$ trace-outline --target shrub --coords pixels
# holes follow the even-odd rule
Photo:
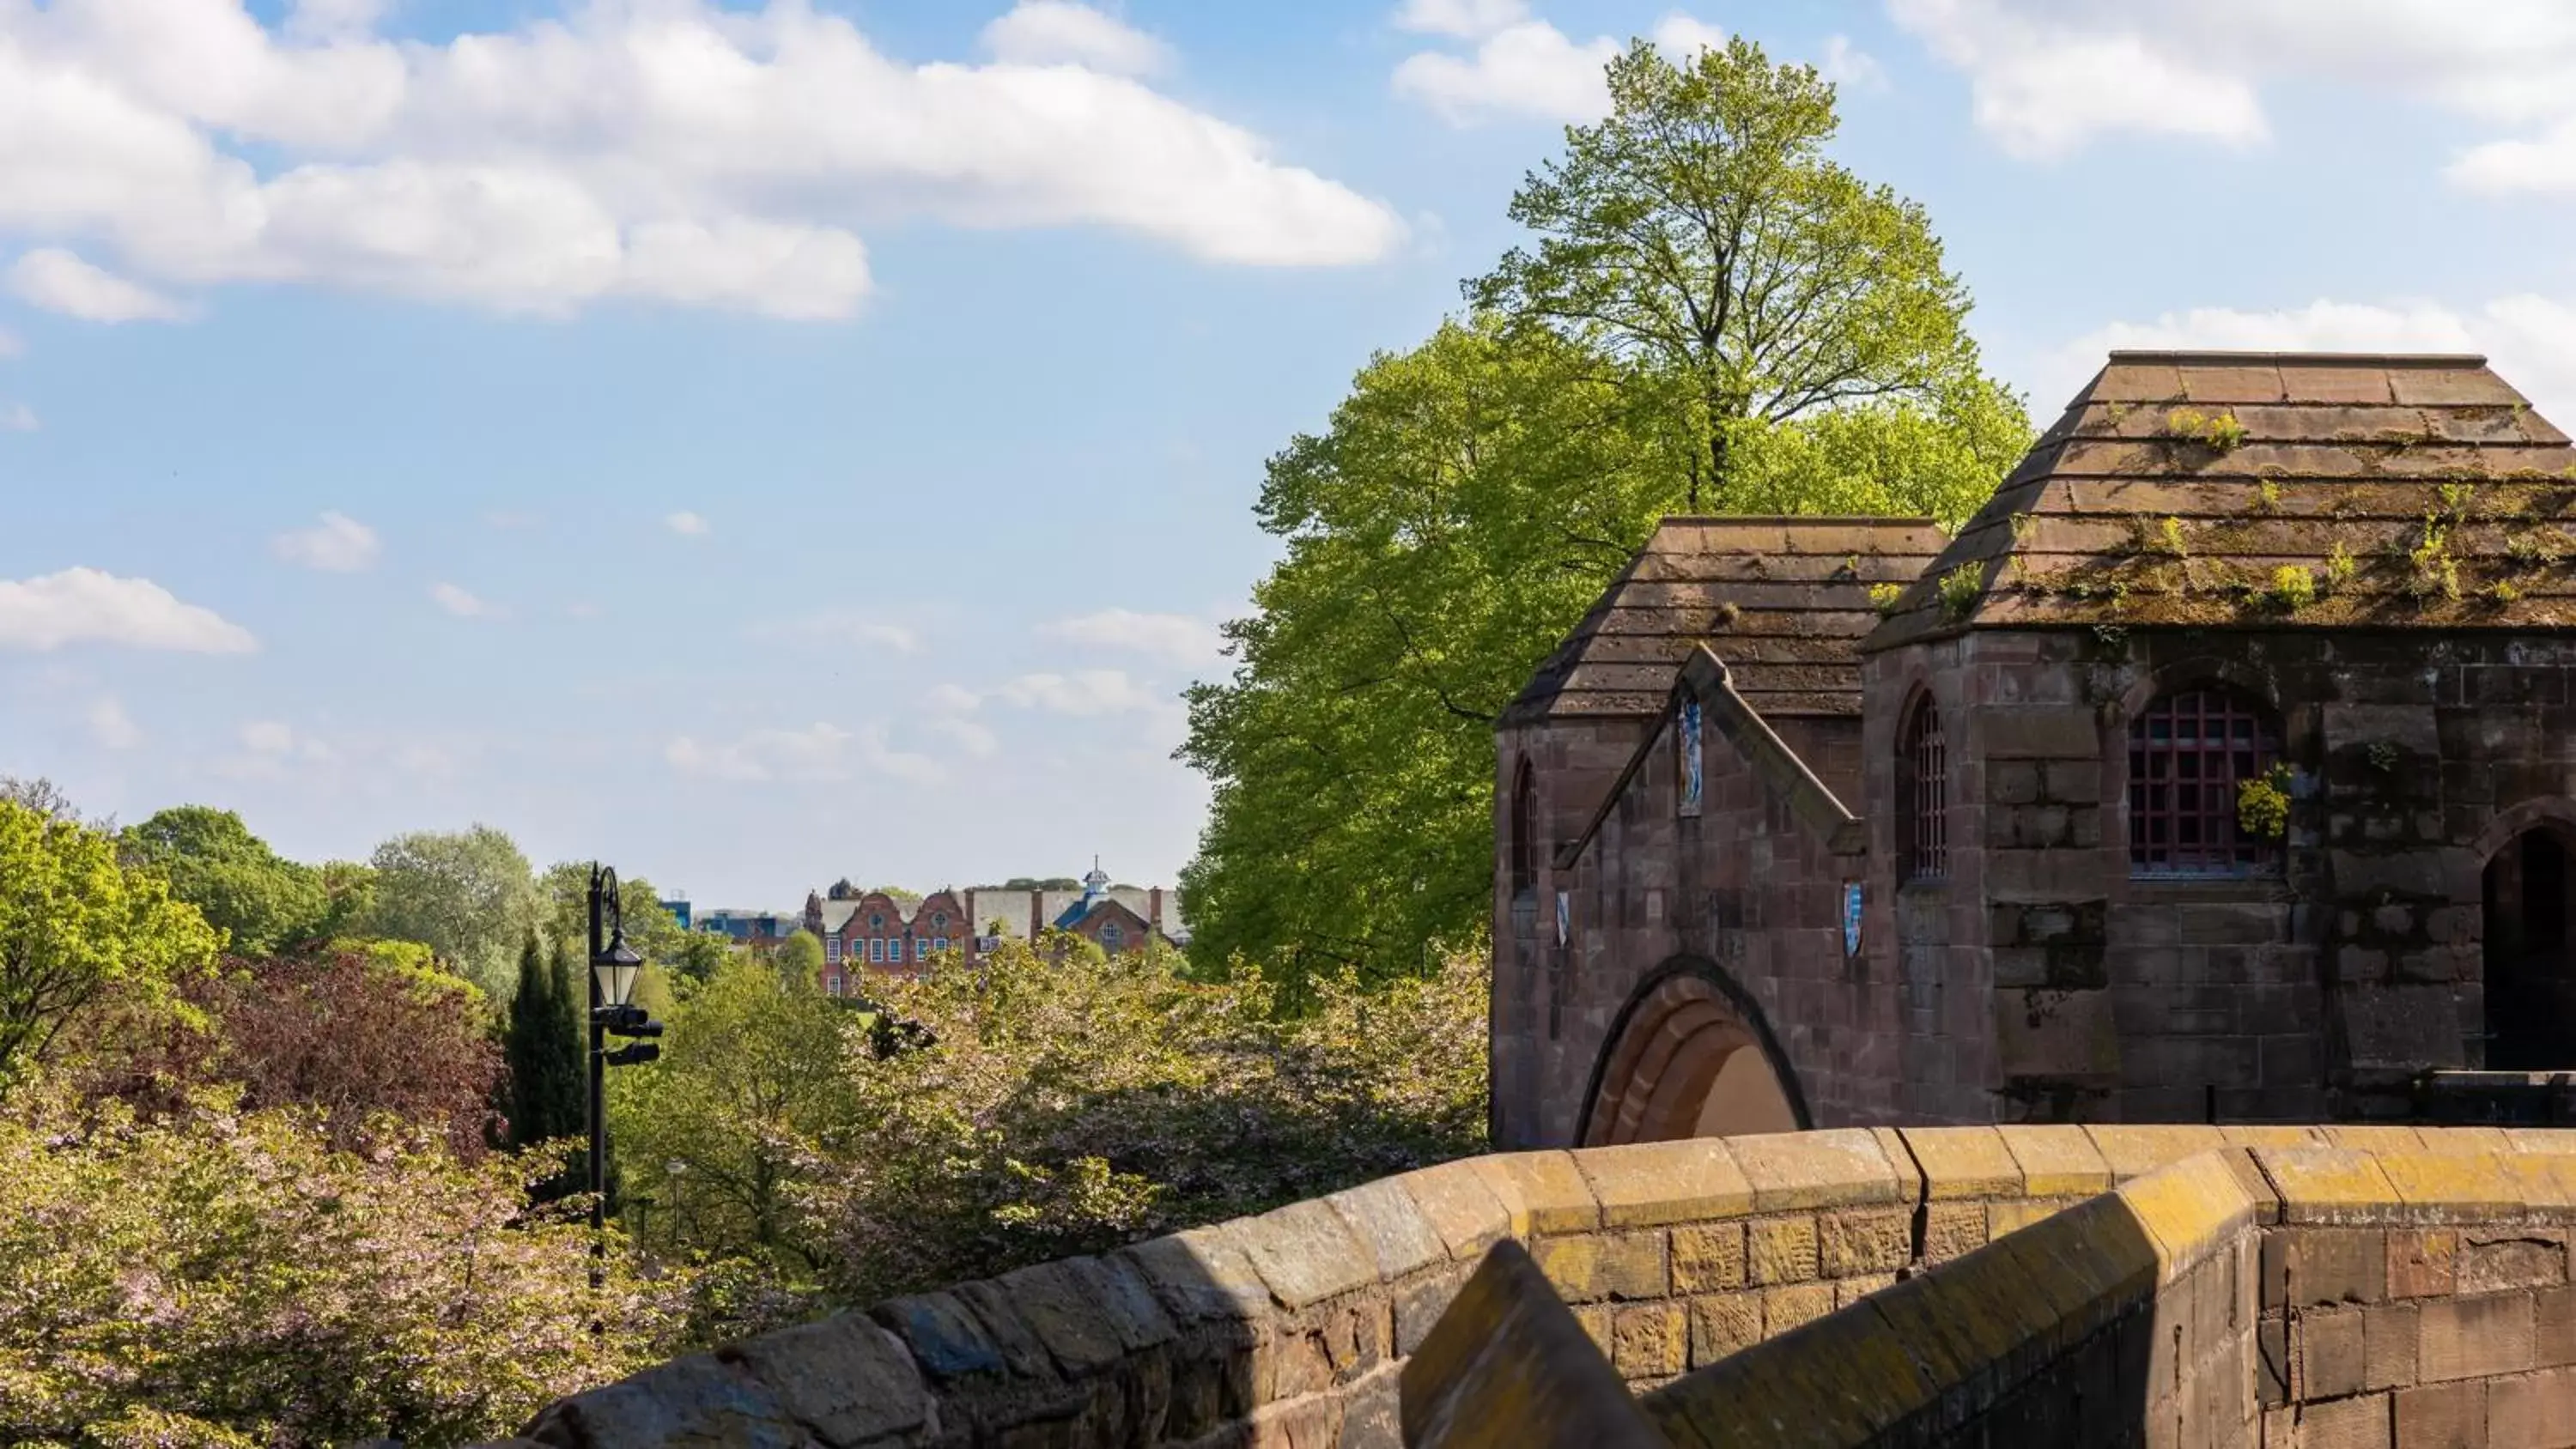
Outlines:
[[[2287,764],[2275,763],[2264,775],[2238,782],[2238,828],[2249,838],[2277,841],[2285,837],[2290,803],[2289,789],[2294,777]]]
[[[2267,596],[2276,607],[2293,613],[2312,604],[2318,594],[2315,576],[2307,567],[2296,565],[2282,565],[2274,570],[2271,587]]]
[[[1983,591],[1982,570],[1975,563],[1964,563],[1943,575],[1939,582],[1938,591],[1945,617],[1954,622],[1965,621],[1974,609]]]
[[[1870,585],[1868,594],[1873,607],[1881,616],[1893,615],[1905,593],[1905,586],[1894,582],[1881,582]]]
[[[57,1083],[38,1081],[0,1108],[0,1437],[75,1445],[307,1446],[389,1434],[416,1445],[464,1444],[508,1434],[546,1401],[637,1369],[667,1352],[691,1279],[681,1272],[644,1282],[621,1251],[604,1259],[604,1287],[589,1290],[589,1234],[579,1222],[526,1210],[526,1172],[558,1166],[535,1158],[460,1164],[433,1134],[388,1131],[367,1155],[339,1152],[307,1111],[245,1112],[224,1092],[200,1092],[157,1121],[139,1118],[119,1103],[82,1107]]]

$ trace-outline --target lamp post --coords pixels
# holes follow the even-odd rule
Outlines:
[[[606,1130],[604,1115],[604,1085],[606,1068],[656,1060],[661,1048],[647,1039],[610,1052],[606,1037],[658,1038],[664,1029],[629,1001],[645,959],[624,941],[618,884],[614,871],[594,863],[588,897],[591,998],[588,1096],[590,1224],[593,1231],[591,1284],[596,1290],[603,1282]]]

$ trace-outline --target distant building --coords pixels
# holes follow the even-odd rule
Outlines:
[[[884,892],[859,890],[839,882],[825,893],[809,893],[800,923],[822,941],[825,955],[821,987],[831,995],[861,995],[859,979],[868,972],[917,976],[937,957],[953,952],[972,964],[1008,940],[1031,941],[1052,928],[1093,942],[1112,955],[1143,949],[1151,941],[1182,947],[1189,939],[1176,894],[1162,888],[1113,887],[1096,860],[1080,891],[945,887],[906,907]]]
[[[736,946],[773,948],[795,932],[801,924],[798,915],[788,912],[761,912],[726,909],[710,910],[696,917],[693,929],[723,936]]]
[[[671,899],[660,900],[659,904],[676,922],[681,930],[686,931],[693,929],[691,903],[684,895]]]

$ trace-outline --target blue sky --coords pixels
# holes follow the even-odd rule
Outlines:
[[[1597,61],[1615,36],[1685,47],[1734,28],[1842,80],[1845,161],[1925,204],[1980,302],[1972,323],[1994,367],[2048,413],[2113,344],[2484,349],[2548,412],[2576,410],[2576,9],[2550,0],[2375,0],[1899,0],[1693,6],[1425,0],[1283,4],[623,3],[563,8],[514,0],[0,0],[0,772],[52,775],[88,809],[132,819],[181,800],[230,805],[291,855],[359,856],[396,830],[498,824],[540,861],[596,854],[710,905],[784,906],[838,875],[923,887],[1104,863],[1123,880],[1169,881],[1193,847],[1205,793],[1168,755],[1182,732],[1177,697],[1274,553],[1249,516],[1264,457],[1323,418],[1369,352],[1416,342],[1513,238],[1502,209],[1517,180],[1598,106]]]

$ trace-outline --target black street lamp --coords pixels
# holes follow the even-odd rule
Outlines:
[[[599,1261],[604,1257],[606,1128],[604,1117],[605,1068],[657,1060],[660,1046],[646,1039],[610,1052],[606,1037],[659,1038],[664,1026],[629,1001],[645,959],[624,941],[618,884],[614,871],[594,863],[588,897],[591,992],[588,1114],[589,1138],[588,1168],[594,1264],[590,1278],[595,1289],[604,1281]]]

